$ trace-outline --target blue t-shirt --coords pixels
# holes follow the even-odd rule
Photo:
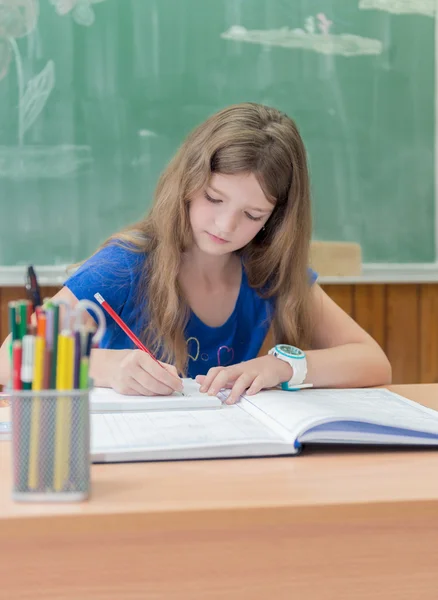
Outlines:
[[[257,292],[249,286],[244,267],[242,270],[242,276],[239,294],[233,312],[221,327],[211,327],[202,322],[192,310],[185,331],[189,359],[187,376],[193,378],[199,374],[206,374],[211,367],[226,366],[255,358],[259,352],[271,324],[275,306],[275,299],[262,299]],[[144,266],[148,256],[117,245],[109,245],[98,252],[81,266],[65,283],[78,300],[87,299],[95,302],[94,295],[98,291],[139,338],[145,325],[145,307],[137,304],[137,292],[141,277],[144,277]],[[101,343],[101,348],[122,349],[135,347],[129,338],[111,317],[106,314],[107,329]],[[316,274],[310,270],[310,280],[312,284],[316,279]]]

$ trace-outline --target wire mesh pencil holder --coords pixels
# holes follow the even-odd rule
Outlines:
[[[90,491],[90,435],[89,390],[74,389],[67,391],[51,390],[37,391],[13,391],[11,398],[13,490],[12,495],[14,500],[25,502],[76,502],[88,499]]]

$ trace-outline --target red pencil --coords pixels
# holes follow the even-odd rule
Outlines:
[[[145,352],[150,355],[152,359],[156,361],[162,368],[164,368],[154,355],[149,351],[139,339],[110,306],[106,300],[102,297],[100,293],[97,293],[93,295],[99,303],[106,311],[116,322],[134,343],[137,347]]]
[[[12,386],[14,390],[22,390],[21,374],[22,354],[22,345],[21,341],[17,340],[13,342],[12,349]]]

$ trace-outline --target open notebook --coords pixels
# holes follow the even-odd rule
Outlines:
[[[184,410],[136,412],[92,415],[92,461],[97,462],[117,462],[143,460],[171,460],[201,458],[241,457],[297,454],[304,443],[438,445],[438,413],[384,389],[349,389],[345,390],[303,390],[299,392],[263,391],[249,399],[244,397],[235,405],[226,405],[214,410]]]

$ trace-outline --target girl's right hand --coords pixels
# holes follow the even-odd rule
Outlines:
[[[113,355],[114,361],[110,361],[110,368],[109,379],[111,387],[116,391],[122,394],[129,395],[169,395],[176,391],[181,392],[183,388],[183,384],[182,380],[178,375],[176,368],[169,364],[160,362],[159,364],[145,352],[141,350],[135,349],[136,350],[117,351],[113,351]]]

